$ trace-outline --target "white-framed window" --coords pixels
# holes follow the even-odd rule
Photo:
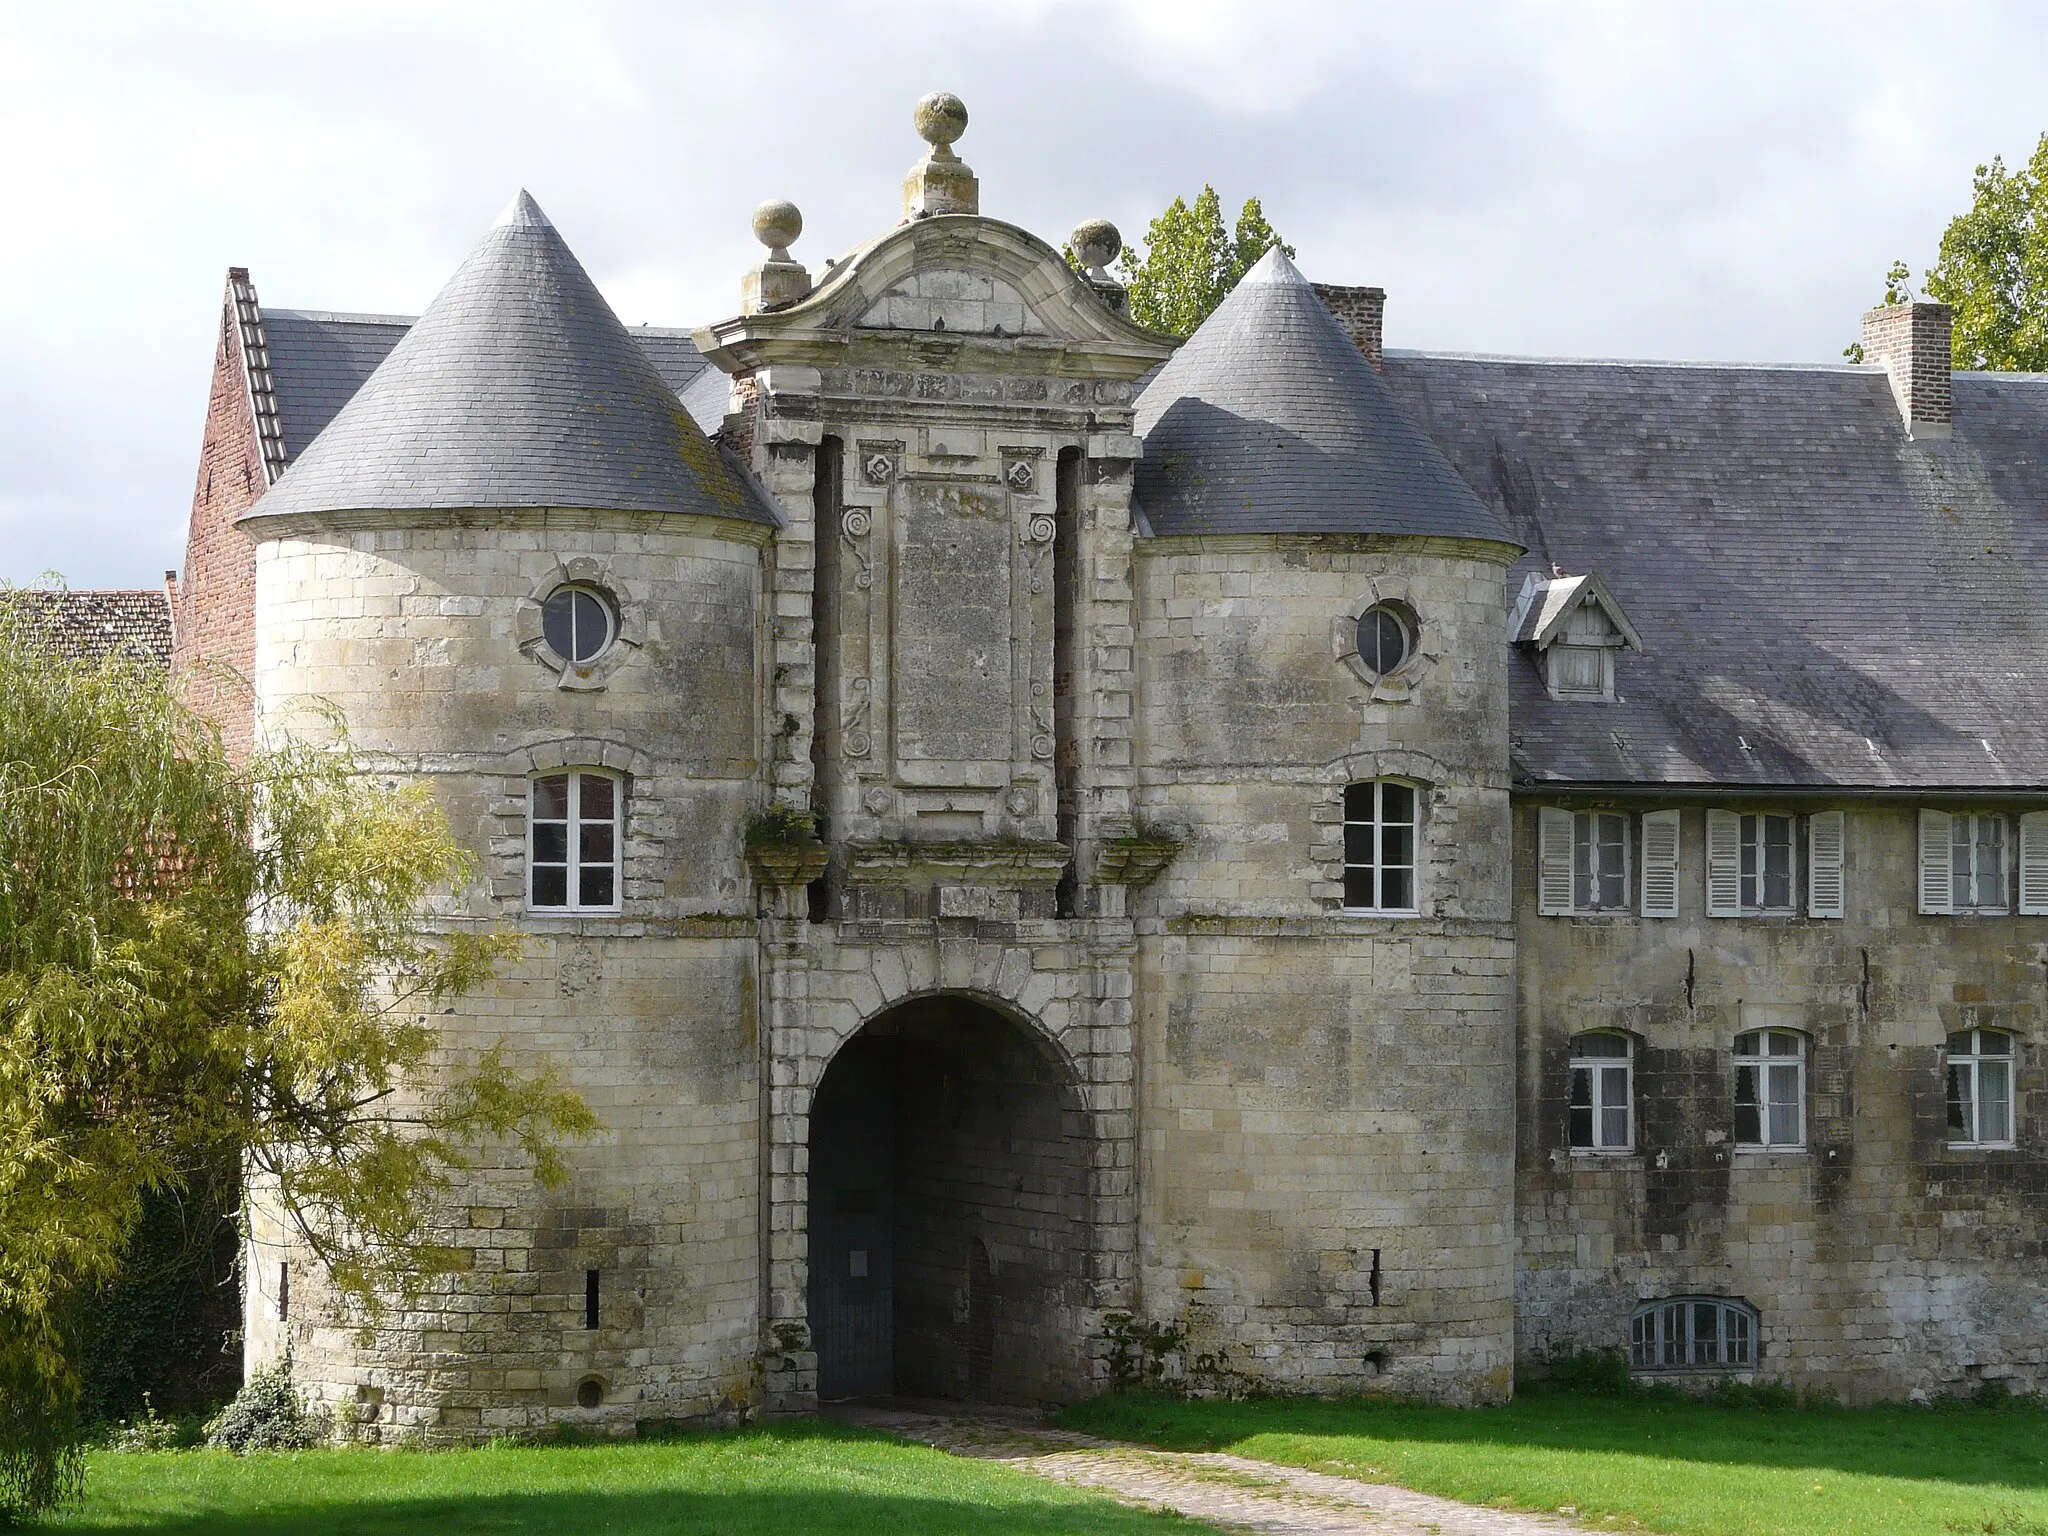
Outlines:
[[[1385,677],[1395,672],[1407,662],[1413,653],[1415,628],[1412,616],[1401,603],[1381,602],[1373,605],[1358,619],[1356,645],[1361,665],[1375,677]]]
[[[1955,813],[1924,809],[1919,813],[1919,906],[1921,913],[2001,915],[2010,910],[2006,817],[1996,813],[1970,812]]]
[[[1569,1098],[1569,1144],[1573,1151],[1626,1152],[1633,1150],[1632,1092],[1632,1042],[1627,1035],[1609,1031],[1596,1031],[1576,1036],[1571,1043]]]
[[[1797,868],[1798,818],[1791,814],[1710,809],[1706,815],[1709,915],[1716,917],[1763,915],[1793,915],[1797,910]]]
[[[1629,818],[1623,813],[1599,811],[1574,812],[1573,837],[1573,908],[1584,913],[1624,910],[1629,906]]]
[[[1802,1034],[1787,1030],[1757,1030],[1738,1034],[1735,1043],[1734,1141],[1738,1147],[1773,1149],[1803,1147],[1806,1043]]]
[[[1740,903],[1746,911],[1765,913],[1792,912],[1795,905],[1795,881],[1794,858],[1796,822],[1792,815],[1762,813],[1740,815]]]
[[[1951,1146],[2010,1146],[2014,1139],[2013,1101],[2015,1053],[2013,1036],[2001,1030],[1974,1029],[1951,1034],[1947,1041],[1947,1129]]]
[[[587,666],[598,660],[610,646],[617,633],[617,617],[609,597],[595,588],[581,583],[569,583],[556,588],[541,604],[543,634],[549,646],[564,660],[576,666]]]
[[[1344,908],[1349,911],[1413,914],[1417,911],[1417,868],[1419,796],[1416,785],[1396,780],[1373,780],[1348,784],[1344,796]]]
[[[1538,811],[1539,912],[1555,915],[1591,915],[1627,911],[1629,903],[1631,847],[1630,816],[1614,811],[1574,811],[1547,806]]]
[[[2001,913],[2007,909],[2005,820],[1996,814],[1963,814],[1952,817],[1951,831],[1953,904],[1956,910]]]
[[[620,777],[598,769],[572,769],[537,776],[530,781],[527,904],[532,911],[611,912],[619,910],[621,885],[620,856],[625,786]]]
[[[1683,1297],[1656,1300],[1638,1307],[1632,1317],[1630,1331],[1630,1365],[1635,1370],[1742,1370],[1754,1368],[1758,1358],[1759,1318],[1748,1304],[1714,1297]]]

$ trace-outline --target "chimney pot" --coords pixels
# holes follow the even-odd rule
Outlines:
[[[1931,301],[1915,300],[1876,307],[1863,315],[1862,343],[1865,362],[1884,366],[1909,437],[1915,440],[1941,440],[1952,436],[1952,310],[1948,305]]]

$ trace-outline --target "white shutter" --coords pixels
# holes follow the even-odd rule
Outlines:
[[[1640,913],[1644,918],[1675,918],[1679,915],[1678,878],[1680,836],[1680,814],[1676,809],[1644,813],[1641,820],[1642,838]]]
[[[1919,813],[1918,838],[1919,912],[1930,915],[1950,914],[1954,911],[1952,869],[1952,819],[1949,814],[1923,808]]]
[[[1845,812],[1835,810],[1812,814],[1808,823],[1808,916],[1818,918],[1842,918],[1845,914],[1844,854],[1845,850]]]
[[[2048,811],[2026,813],[2019,818],[2019,912],[2025,915],[2048,915]]]
[[[1573,841],[1574,820],[1572,811],[1545,806],[1539,810],[1539,913],[1546,915],[1568,914],[1572,909]]]
[[[1737,813],[1718,809],[1708,809],[1706,816],[1708,914],[1713,917],[1731,917],[1740,915],[1740,819]]]

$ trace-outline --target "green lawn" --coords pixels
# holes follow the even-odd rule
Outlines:
[[[856,1429],[806,1422],[670,1441],[435,1452],[324,1451],[250,1456],[195,1451],[92,1456],[86,1504],[47,1523],[54,1529],[231,1536],[513,1533],[775,1533],[985,1533],[989,1536],[1157,1536],[1192,1529],[1187,1522],[1122,1509],[1100,1497],[1066,1489],[996,1464],[966,1460]]]
[[[1655,1396],[1608,1397],[1536,1390],[1499,1409],[1464,1410],[1353,1402],[1183,1403],[1137,1396],[1107,1397],[1079,1405],[1061,1417],[1069,1427],[1173,1449],[1221,1450],[1313,1469],[1376,1479],[1477,1503],[1550,1511],[1572,1505],[1583,1522],[1698,1536],[2048,1536],[2048,1415],[2037,1407],[1767,1411]]]

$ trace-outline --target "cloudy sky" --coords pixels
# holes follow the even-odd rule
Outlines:
[[[1083,217],[1107,215],[1134,237],[1170,198],[1212,181],[1231,204],[1256,193],[1313,278],[1386,286],[1390,346],[1553,354],[1799,360],[1836,358],[1895,255],[1924,268],[1980,161],[2024,159],[2048,123],[2048,7],[2026,4],[1365,3],[1181,0],[636,3],[50,4],[0,0],[0,579],[59,571],[75,586],[149,585],[180,561],[225,268],[246,264],[268,305],[416,314],[518,186],[530,187],[628,323],[695,324],[734,309],[756,201],[792,197],[807,220],[795,253],[814,267],[895,220],[898,182],[919,151],[908,109],[927,90],[957,91],[973,118],[960,150],[981,178],[984,211],[1058,240]]]

